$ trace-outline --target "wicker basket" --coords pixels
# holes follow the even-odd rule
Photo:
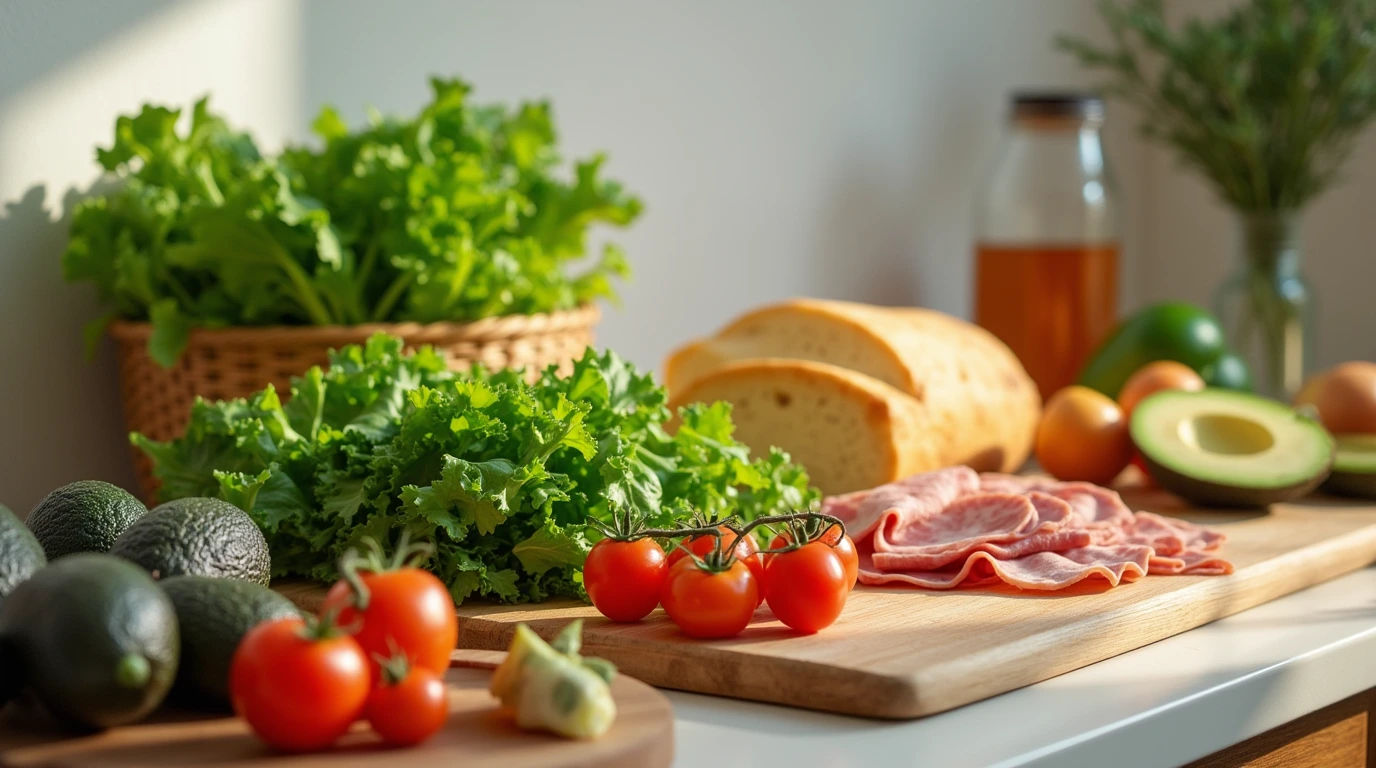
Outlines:
[[[272,383],[284,397],[289,393],[289,380],[315,365],[326,365],[329,350],[363,342],[379,330],[404,339],[408,347],[430,345],[445,356],[451,368],[466,368],[475,361],[492,368],[525,367],[536,371],[550,364],[570,365],[592,341],[601,311],[592,304],[575,310],[539,315],[517,315],[484,319],[473,323],[375,324],[348,326],[236,328],[194,331],[176,366],[164,370],[146,352],[151,325],[139,322],[115,322],[110,332],[116,343],[123,411],[127,428],[157,440],[170,440],[183,434],[196,395],[211,400],[245,397]],[[139,449],[133,451],[142,496],[151,502],[158,486],[150,461]]]

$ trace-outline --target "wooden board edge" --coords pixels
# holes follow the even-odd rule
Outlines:
[[[918,693],[918,706],[912,709],[894,709],[893,719],[912,719],[939,713],[999,694],[1022,688],[1151,644],[1366,567],[1376,561],[1376,526],[1369,526],[1346,536],[1317,543],[1252,566],[1263,571],[1260,577],[1254,575],[1244,591],[1235,590],[1229,577],[1183,577],[1199,579],[1198,583],[1185,590],[1158,595],[1146,602],[1127,606],[1098,616],[1103,631],[1086,633],[1105,638],[1100,650],[1086,663],[1082,648],[1074,661],[1059,660],[1049,653],[1052,662],[1030,674],[1024,663],[1000,663],[996,657],[1006,646],[968,656],[961,665],[942,678],[916,675],[911,682]],[[1144,614],[1158,616],[1164,620],[1131,636],[1113,633],[1114,625]],[[1033,651],[1052,651],[1059,641],[1051,631],[1021,639],[1016,646],[1033,645]],[[1192,613],[1157,604],[1173,603],[1185,591],[1210,609]],[[1312,564],[1317,556],[1320,568]],[[1350,537],[1362,534],[1356,542]]]
[[[621,672],[659,688],[836,713],[883,719],[911,719],[883,714],[895,705],[906,709],[918,706],[915,688],[902,678],[857,670],[848,670],[816,662],[775,658],[762,665],[759,657],[705,644],[697,649],[700,658],[688,660],[673,652],[674,645],[651,641],[634,646],[635,653],[622,655],[627,646],[602,643],[594,636],[585,636],[582,654],[611,659]],[[507,647],[517,624],[474,617],[461,623],[460,647],[492,650]],[[678,683],[684,664],[700,664],[711,668],[713,679],[728,680],[739,692],[711,690]],[[525,622],[535,633],[549,640],[567,623],[566,618]],[[853,706],[853,690],[865,690],[864,700],[878,704],[872,711]]]
[[[1029,654],[1014,654],[1004,663],[1008,645],[969,655],[942,677],[919,674],[908,677],[838,668],[815,662],[772,658],[768,667],[749,654],[709,645],[699,647],[700,659],[690,663],[672,652],[674,645],[648,641],[633,646],[635,653],[625,653],[627,645],[602,645],[595,636],[585,637],[584,653],[607,656],[630,675],[657,687],[882,720],[911,720],[935,714],[1033,684],[1142,647],[1376,563],[1376,525],[1352,533],[1289,552],[1254,566],[1246,590],[1237,590],[1231,577],[1158,576],[1197,579],[1195,585],[1101,614],[1095,623],[1102,631],[1086,633],[1105,638],[1087,662],[1082,648],[1073,658],[1055,653],[1063,641],[1054,630],[1030,636],[1012,644],[1048,658],[1048,664],[1031,670],[1022,662]],[[475,616],[461,619],[460,647],[493,650],[506,649],[516,624]],[[681,684],[681,664],[696,663],[714,665],[713,679],[729,680],[733,690]],[[568,621],[564,618],[526,622],[539,634],[549,639]],[[1161,620],[1127,634],[1112,631],[1118,626],[1147,612]],[[1184,592],[1206,608],[1191,612],[1178,610],[1176,604]]]

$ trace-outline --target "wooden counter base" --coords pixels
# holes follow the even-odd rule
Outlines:
[[[1189,764],[1188,768],[1376,768],[1376,730],[1372,727],[1376,719],[1376,689],[1371,689]]]

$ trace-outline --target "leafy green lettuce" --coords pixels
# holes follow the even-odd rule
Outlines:
[[[246,509],[263,529],[271,546],[274,574],[333,579],[338,556],[367,537],[392,544],[402,530],[437,545],[429,566],[447,583],[456,602],[475,595],[515,603],[582,594],[580,568],[590,546],[590,518],[610,519],[610,508],[630,506],[647,514],[647,522],[660,528],[699,513],[718,517],[736,513],[747,519],[809,506],[818,498],[804,471],[778,451],[752,461],[747,448],[733,440],[728,404],[694,405],[682,409],[673,435],[664,428],[671,417],[662,388],[612,353],[588,350],[566,378],[551,369],[529,384],[520,372],[475,370],[454,376],[430,349],[404,355],[399,340],[378,334],[363,347],[348,347],[333,354],[327,371],[316,368],[295,380],[286,405],[271,387],[246,400],[195,404],[186,436],[165,444],[133,434],[132,440],[153,459],[164,499],[204,495],[221,497]]]
[[[580,161],[565,175],[549,104],[539,101],[514,107],[473,105],[464,81],[433,79],[433,100],[411,119],[373,118],[367,127],[353,131],[327,106],[313,125],[324,146],[288,149],[275,158],[263,155],[249,135],[233,129],[202,100],[195,104],[187,130],[179,131],[180,112],[153,105],[117,120],[113,147],[96,152],[113,190],[87,199],[75,209],[62,270],[69,281],[91,281],[112,310],[87,332],[92,341],[113,317],[152,321],[151,355],[165,366],[176,361],[192,328],[276,324],[346,324],[393,321],[466,321],[494,315],[538,313],[570,308],[603,297],[615,299],[614,279],[629,275],[623,252],[609,243],[595,262],[575,273],[571,265],[586,256],[588,230],[596,224],[627,226],[641,213],[641,201],[601,174],[602,155]]]

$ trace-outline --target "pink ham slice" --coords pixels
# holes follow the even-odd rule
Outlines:
[[[1137,512],[1132,535],[1137,538],[1157,537],[1162,541],[1156,548],[1158,554],[1170,554],[1188,549],[1211,551],[1220,547],[1225,539],[1224,534],[1206,528],[1180,519],[1166,517],[1149,512]],[[1176,549],[1170,549],[1168,545],[1174,545]]]
[[[1191,549],[1169,556],[1153,555],[1149,562],[1149,573],[1163,575],[1225,575],[1234,572],[1233,563],[1211,552]]]
[[[978,475],[964,466],[916,475],[875,489],[826,499],[823,510],[845,521],[861,555],[860,581],[869,584],[903,583],[939,590],[1000,580],[1032,591],[1062,589],[1092,576],[1113,585],[1148,574],[1231,574],[1232,564],[1212,553],[1223,543],[1223,535],[1188,522],[1144,512],[1134,514],[1117,493],[1091,484],[991,473]]]
[[[954,501],[980,489],[980,476],[968,467],[959,466],[920,474],[866,491],[828,498],[823,502],[822,511],[840,518],[846,523],[848,533],[857,542],[873,533],[886,517],[895,516],[921,519],[938,514]]]
[[[1070,506],[1064,501],[1048,495],[1035,492],[1026,496],[1003,494],[974,494],[954,501],[938,514],[890,531],[896,518],[886,518],[886,525],[877,529],[873,537],[874,561],[877,568],[887,571],[939,569],[979,551],[1000,559],[1011,559],[1042,551],[1071,549],[1091,544],[1091,535],[1085,530],[1064,528],[1073,515]]]
[[[970,555],[958,569],[889,572],[866,568],[862,559],[859,581],[872,585],[900,583],[932,589],[949,589],[959,586],[972,576],[978,577],[977,569],[985,566],[1001,581],[1023,589],[1048,591],[1063,589],[1092,577],[1103,578],[1111,587],[1147,574],[1151,548],[1139,545],[1115,545],[1109,547],[1085,546],[1060,552],[1046,551],[1006,560],[984,551],[978,551]]]

